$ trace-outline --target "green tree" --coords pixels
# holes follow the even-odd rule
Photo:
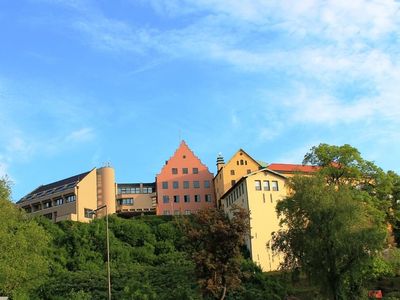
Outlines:
[[[311,279],[321,287],[322,292],[336,300],[343,299],[357,299],[362,289],[363,281],[369,276],[363,271],[371,265],[376,254],[382,249],[386,235],[386,227],[383,221],[385,215],[371,204],[371,197],[367,192],[358,190],[350,185],[326,185],[326,177],[318,175],[313,177],[307,177],[295,176],[290,185],[294,193],[277,204],[277,212],[281,219],[282,229],[274,235],[274,249],[281,251],[285,254],[284,264],[286,268],[292,269],[300,267]]]
[[[26,214],[10,202],[10,189],[9,184],[6,179],[1,179],[0,182],[0,277],[0,295],[8,296],[16,299],[26,297],[31,292],[40,286],[46,279],[48,272],[48,265],[46,257],[48,250],[49,238],[45,231],[34,220],[27,218]]]
[[[399,205],[400,193],[400,178],[395,172],[391,171],[386,173],[372,162],[363,159],[359,151],[355,148],[347,144],[340,146],[321,144],[312,148],[304,157],[303,164],[309,164],[320,167],[319,172],[326,180],[329,185],[347,185],[357,189],[368,193],[370,197],[370,203],[380,210],[385,212],[385,222],[395,229],[395,236],[400,223]],[[387,243],[393,243],[393,239],[390,235]]]
[[[249,214],[243,209],[237,208],[232,211],[232,218],[229,218],[222,210],[214,208],[208,208],[200,211],[196,214],[192,216],[191,222],[185,222],[188,242],[192,248],[192,257],[195,263],[195,270],[201,290],[205,296],[209,296],[220,299],[224,299],[228,290],[235,289],[240,287],[241,279],[241,271],[240,267],[241,257],[241,247],[244,243],[249,229]]]

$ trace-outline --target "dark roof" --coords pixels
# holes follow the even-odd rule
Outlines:
[[[120,187],[140,187],[138,186],[142,185],[146,187],[150,187],[149,186],[155,187],[156,183],[154,182],[150,182],[152,183],[117,183],[117,186]]]
[[[49,184],[43,185],[40,186],[22,198],[16,203],[20,203],[24,201],[28,197],[32,195],[37,194],[44,191],[53,189],[59,187],[74,183],[73,187],[74,186],[82,179],[88,175],[91,171],[89,171],[71,177],[54,182]]]

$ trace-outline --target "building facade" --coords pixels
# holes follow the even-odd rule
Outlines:
[[[123,184],[117,184],[116,207],[116,211],[118,214],[122,214],[126,216],[132,216],[148,214],[156,214],[156,187],[155,183],[125,183]]]
[[[261,164],[255,160],[242,149],[239,149],[225,165],[225,163],[223,158],[220,154],[217,158],[217,173],[214,179],[215,192],[216,196],[217,205],[220,206],[220,200],[223,195],[243,177],[264,167]]]
[[[56,222],[64,220],[87,222],[92,218],[91,212],[99,207],[106,205],[109,213],[115,213],[115,177],[113,168],[109,167],[105,167],[97,169],[95,168],[90,171],[48,184],[40,186],[17,202],[16,204],[32,215],[42,215]]]
[[[228,215],[232,216],[231,208],[235,206],[239,206],[250,212],[250,228],[249,235],[246,239],[246,245],[254,262],[260,266],[263,271],[272,271],[277,270],[282,260],[282,255],[271,250],[271,244],[272,234],[280,229],[279,222],[275,208],[277,202],[284,198],[287,194],[286,177],[276,172],[267,169],[263,169],[248,174],[243,177],[221,197],[221,206]]]
[[[213,180],[213,175],[201,161],[193,152],[183,140],[178,148],[170,159],[166,161],[160,172],[156,177],[157,199],[157,215],[166,215],[191,214],[203,208],[215,206],[215,200]]]

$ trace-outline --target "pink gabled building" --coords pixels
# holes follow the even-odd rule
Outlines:
[[[188,214],[194,213],[200,209],[208,207],[215,206],[215,198],[213,182],[213,175],[208,169],[193,152],[183,140],[172,157],[166,162],[161,171],[156,177],[157,195],[157,215]]]

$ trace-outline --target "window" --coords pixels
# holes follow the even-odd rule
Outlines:
[[[185,215],[190,215],[191,213],[191,211],[189,210],[185,210]]]
[[[44,202],[43,205],[44,208],[50,208],[52,206],[50,201],[46,202]]]
[[[184,195],[184,202],[186,203],[190,202],[190,195]]]
[[[188,168],[182,168],[182,173],[184,174],[188,174]]]
[[[244,162],[241,158],[240,163],[241,166],[242,164],[243,166]]]
[[[259,180],[255,180],[255,190],[261,190],[261,181]]]
[[[270,191],[270,182],[268,180],[264,180],[263,183],[263,190],[266,191]]]
[[[76,196],[74,195],[67,195],[65,199],[66,203],[75,202],[76,200]]]
[[[230,170],[230,175],[235,175],[235,170]]]
[[[178,174],[178,169],[176,168],[172,168],[172,174]]]
[[[178,189],[179,187],[179,182],[177,181],[173,181],[173,189]]]
[[[163,181],[162,184],[162,189],[168,189],[168,182],[167,181]]]
[[[169,196],[167,195],[163,195],[163,203],[169,203]]]
[[[189,187],[189,181],[183,181],[183,187],[184,189],[188,189]]]
[[[247,165],[247,160],[243,161],[245,162],[245,165]]]
[[[201,200],[200,195],[194,195],[194,201],[196,202],[200,202]]]
[[[84,210],[84,214],[85,218],[92,218],[94,213],[95,212],[91,209],[89,209],[85,208]]]
[[[239,165],[239,161],[237,161],[237,165]]]
[[[193,168],[193,174],[198,174],[198,168]]]
[[[170,215],[170,211],[168,210],[164,210],[163,213],[163,215]]]
[[[206,194],[205,197],[205,201],[207,202],[211,202],[212,201],[211,194]]]
[[[251,173],[251,169],[247,169],[247,174],[250,174]]]
[[[210,181],[209,180],[205,180],[204,183],[204,188],[210,188]]]
[[[271,182],[272,188],[273,191],[278,191],[279,190],[278,185],[278,181],[273,181]]]
[[[179,203],[179,195],[174,195],[174,203]]]
[[[236,182],[236,180],[231,180],[231,186],[234,186]]]
[[[200,188],[200,184],[199,181],[193,181],[193,187],[196,188]]]
[[[51,220],[53,219],[52,213],[46,213],[48,214],[44,214],[43,217],[44,217]]]
[[[174,210],[174,215],[179,215],[180,213],[180,211],[178,210]]]
[[[143,187],[143,193],[146,194],[151,194],[152,192],[152,188],[150,187]]]
[[[65,201],[61,198],[59,198],[54,201],[54,205],[57,206],[62,205],[64,202]]]
[[[120,205],[133,205],[134,203],[134,202],[133,198],[126,198],[122,199],[119,199],[117,200]]]

